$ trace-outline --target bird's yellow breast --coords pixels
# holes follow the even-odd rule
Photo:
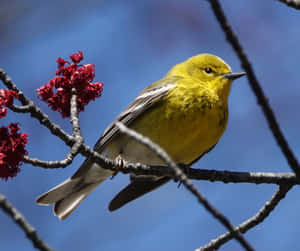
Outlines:
[[[130,127],[148,137],[163,148],[175,162],[179,163],[188,164],[192,162],[216,144],[226,128],[228,113],[227,106],[227,102],[222,100],[211,90],[190,80],[184,80],[180,80],[172,90],[157,104],[155,108],[145,112],[142,116],[132,123]],[[188,81],[191,83],[186,83]]]

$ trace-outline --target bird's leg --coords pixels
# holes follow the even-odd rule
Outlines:
[[[184,164],[180,164],[178,165],[181,170],[188,176],[189,172],[189,166]],[[182,184],[182,183],[180,180],[177,186],[179,189],[180,187]],[[179,180],[174,180],[176,182]]]
[[[112,176],[111,177],[112,180],[118,173],[123,167],[124,169],[125,164],[125,160],[123,159],[121,155],[118,155],[115,159],[115,170]]]

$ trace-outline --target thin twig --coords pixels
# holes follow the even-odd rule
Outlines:
[[[251,246],[239,232],[239,231],[234,230],[234,227],[227,218],[223,215],[212,205],[208,201],[197,189],[178,166],[174,162],[163,149],[149,139],[128,128],[123,124],[117,121],[116,124],[122,133],[123,133],[146,146],[155,153],[173,170],[175,178],[182,182],[182,183],[191,193],[195,195],[200,203],[217,219],[227,228],[240,243],[246,250],[255,250]]]
[[[287,5],[288,6],[298,10],[300,10],[300,0],[277,0]]]
[[[298,161],[295,156],[283,134],[279,125],[272,109],[268,102],[268,101],[258,80],[257,79],[253,69],[236,35],[233,31],[218,0],[210,0],[211,7],[221,27],[224,32],[229,43],[230,43],[240,60],[242,67],[245,71],[251,87],[256,96],[258,104],[260,105],[264,114],[268,124],[275,138],[277,143],[284,155],[291,169],[300,177],[300,170]]]
[[[71,104],[70,110],[71,118],[71,122],[73,130],[73,138],[74,136],[77,140],[76,141],[80,140],[79,141],[83,142],[83,138],[81,133],[80,124],[78,116],[77,98],[76,90],[73,86],[72,91],[72,95],[70,104]]]
[[[29,163],[35,166],[38,166],[46,168],[64,168],[72,163],[72,162],[74,158],[79,152],[80,147],[83,142],[83,138],[81,134],[80,125],[78,115],[77,104],[77,100],[76,89],[72,87],[71,107],[70,106],[71,116],[71,122],[73,130],[73,136],[75,139],[75,144],[74,144],[64,160],[58,161],[43,161],[36,158],[32,158],[25,156],[24,157],[24,162]],[[29,110],[26,111],[29,112]]]
[[[265,220],[285,196],[292,187],[292,185],[281,185],[273,195],[270,200],[266,202],[264,206],[258,211],[258,213],[241,224],[237,227],[234,229],[242,233],[246,233],[249,230]],[[195,250],[198,251],[210,251],[218,249],[220,246],[224,244],[230,240],[234,237],[231,232],[228,232],[211,241],[206,245],[198,249]]]
[[[38,235],[35,229],[30,225],[22,214],[6,199],[4,195],[0,193],[0,206],[4,212],[8,214],[14,221],[24,232],[28,238],[29,239],[31,240],[35,248],[36,248],[42,251],[53,251],[53,249],[49,247],[47,243],[42,240]]]
[[[26,113],[30,112],[30,109],[32,109],[33,104],[30,103],[30,104],[22,106],[18,106],[13,104],[9,106],[9,110],[10,109],[15,112],[20,113]]]
[[[32,166],[37,166],[45,168],[64,168],[71,164],[72,163],[74,158],[79,152],[79,150],[81,146],[81,142],[76,142],[72,147],[71,149],[64,160],[58,161],[46,161],[40,160],[36,158],[31,158],[27,156],[24,156],[23,161],[26,163],[34,165]]]

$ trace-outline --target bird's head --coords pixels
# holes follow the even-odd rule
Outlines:
[[[199,55],[192,57],[181,63],[177,65],[172,68],[168,75],[180,75],[188,78],[192,78],[198,81],[212,89],[216,91],[217,94],[226,98],[228,96],[232,81],[246,74],[243,72],[234,73],[228,64],[220,58],[211,54],[199,54]]]

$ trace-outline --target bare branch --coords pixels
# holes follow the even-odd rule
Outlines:
[[[266,184],[278,184],[276,185],[288,184],[293,185],[300,184],[300,179],[293,173],[284,173],[262,172],[243,172],[223,171],[200,169],[189,168],[186,172],[190,179],[199,180],[220,181],[227,183],[243,183]]]
[[[31,226],[20,212],[6,199],[4,195],[0,193],[0,206],[4,212],[10,216],[19,227],[23,230],[27,237],[27,238],[31,240],[35,248],[36,248],[42,251],[53,251],[53,249],[48,246],[48,244],[43,241],[38,235],[35,229]]]
[[[74,144],[64,160],[58,161],[43,161],[36,158],[32,158],[25,156],[24,158],[24,162],[32,164],[32,165],[47,168],[64,168],[67,166],[71,164],[74,158],[79,152],[80,147],[83,142],[83,138],[81,134],[79,119],[78,120],[77,100],[76,89],[72,87],[71,107],[70,106],[71,114],[71,122],[73,130],[73,136],[75,139],[75,144]],[[29,112],[29,109],[27,109],[27,112]]]
[[[258,213],[241,224],[237,227],[234,229],[242,233],[245,233],[252,228],[264,221],[275,208],[279,203],[286,195],[288,192],[292,187],[291,185],[281,185],[273,195],[270,200],[266,202],[264,206],[258,211]],[[234,237],[231,232],[228,232],[211,241],[206,245],[198,249],[195,250],[198,251],[210,251],[218,249],[220,246],[224,244],[230,240]]]
[[[188,177],[189,179],[198,180],[207,180],[212,182],[219,181],[226,183],[242,183],[265,184],[278,184],[276,185],[288,184],[293,185],[300,184],[300,179],[298,179],[294,173],[283,173],[261,172],[245,172],[223,171],[203,169],[200,169],[184,167],[183,169]],[[163,166],[148,166],[140,164],[127,163],[119,172],[126,173],[133,173],[136,175],[149,175],[174,177],[173,171],[169,167]],[[116,170],[110,167],[107,169]],[[105,166],[102,168],[106,168]]]
[[[31,158],[25,155],[23,161],[26,163],[32,164],[33,166],[37,166],[45,168],[64,168],[71,164],[74,158],[79,152],[79,150],[81,146],[81,142],[76,142],[72,147],[71,149],[64,160],[58,161],[46,161],[40,160],[36,158]]]
[[[183,169],[189,179],[198,180],[205,180],[213,182],[218,181],[226,183],[242,183],[265,184],[275,184],[280,185],[282,184],[299,185],[300,181],[294,173],[283,173],[261,172],[244,172],[224,171],[192,168],[184,167]],[[138,163],[127,163],[120,170],[115,167],[115,162],[102,156],[98,153],[91,150],[90,155],[93,156],[95,162],[100,163],[102,168],[121,172],[125,174],[132,173],[136,175],[167,176],[173,178],[175,173],[168,166],[149,166]],[[71,164],[69,157],[61,161],[44,161],[26,156],[24,156],[24,162],[35,166],[39,166],[45,168],[63,168],[70,164]]]
[[[269,126],[275,138],[277,143],[285,157],[291,169],[300,177],[300,170],[298,161],[295,156],[283,134],[272,109],[268,102],[268,101],[258,80],[257,79],[253,69],[236,35],[233,31],[218,0],[210,0],[211,7],[221,27],[225,34],[228,41],[231,45],[238,57],[241,63],[242,67],[245,71],[251,87],[256,96],[258,104],[261,106],[263,112]]]
[[[79,139],[79,141],[83,142],[83,138],[81,133],[80,124],[78,116],[77,98],[76,90],[73,86],[72,90],[71,105],[70,109],[71,117],[71,122],[73,130],[73,137],[77,138],[76,139],[76,143]]]
[[[290,7],[294,8],[298,10],[300,10],[300,0],[277,0],[285,4]]]
[[[227,228],[240,243],[246,250],[255,250],[251,246],[240,233],[239,231],[234,230],[234,227],[227,218],[223,215],[212,205],[208,201],[197,189],[178,166],[177,166],[164,150],[154,143],[148,138],[139,134],[136,132],[128,128],[123,124],[117,121],[116,124],[119,128],[121,132],[132,138],[140,143],[144,144],[146,146],[158,155],[161,159],[165,161],[168,166],[173,170],[175,178],[182,182],[182,183],[191,193],[195,195],[199,202],[217,219]]]
[[[33,105],[31,102],[30,104],[22,106],[18,106],[13,104],[8,107],[13,111],[17,113],[26,113],[30,112],[30,108],[31,110]]]
[[[187,167],[182,167],[185,173],[189,179],[198,180],[205,180],[213,182],[218,181],[226,183],[242,183],[265,184],[275,184],[280,185],[286,184],[293,185],[300,184],[300,179],[298,179],[294,173],[284,173],[262,172],[245,172],[223,171],[203,169],[199,169]],[[175,173],[167,166],[149,166],[138,163],[126,163],[119,171],[125,174],[132,173],[136,175],[166,176],[173,178]],[[101,167],[107,169],[115,171],[117,170],[114,165],[113,161],[104,158],[107,164],[102,165]],[[95,156],[95,162],[99,158]]]

